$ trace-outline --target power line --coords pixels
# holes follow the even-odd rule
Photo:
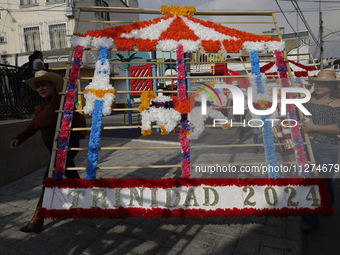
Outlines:
[[[296,10],[302,21],[309,32],[311,36],[317,45],[319,46],[319,42],[317,38],[315,36],[309,25],[302,12],[297,2],[295,1],[297,0],[291,0],[291,2]]]
[[[301,39],[298,34],[293,27],[289,21],[285,14],[282,10],[280,5],[279,4],[277,0],[274,1],[277,3],[277,4],[280,10],[286,21],[289,25],[293,31],[297,36],[300,40],[301,40]]]
[[[309,0],[311,1],[307,0],[299,0],[299,2],[306,2],[313,3],[311,2],[319,3],[319,0]],[[326,1],[322,0],[322,3],[340,3],[340,1]],[[279,0],[282,1],[291,1],[289,0]]]
[[[23,9],[6,9],[2,7],[0,7],[4,9],[2,10],[5,10],[9,12],[29,12],[46,11],[57,11],[64,12],[64,10],[50,10],[56,8],[56,7],[60,7],[66,4],[57,4],[59,5],[55,5],[52,7],[47,8],[43,9],[32,10],[27,8]]]
[[[334,31],[330,33],[329,33],[326,35],[322,37],[325,38],[330,35],[333,34],[335,34],[340,32],[340,30],[336,31]],[[337,34],[336,36],[338,36]]]

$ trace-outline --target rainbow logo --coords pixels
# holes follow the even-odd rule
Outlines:
[[[221,106],[222,106],[222,102],[220,97],[215,89],[211,86],[205,83],[201,85],[204,86],[208,88],[214,93],[215,93],[215,94],[219,100]],[[201,87],[198,87],[200,88],[196,88],[204,91],[213,99],[213,100],[216,106],[217,106],[217,103],[212,93],[206,89],[205,89]]]

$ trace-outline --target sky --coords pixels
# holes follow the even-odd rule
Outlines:
[[[297,13],[291,1],[287,0],[273,0],[138,0],[140,8],[160,9],[162,5],[195,6],[196,11],[215,11],[219,10],[224,11],[275,11],[279,26],[285,28],[285,33],[297,31],[308,31],[301,18],[297,18]],[[340,0],[321,0],[321,7],[324,30],[323,34],[324,40],[324,58],[340,58]],[[319,39],[319,0],[296,0],[309,26],[315,37]],[[233,27],[237,29],[249,32],[258,33],[270,30],[274,28],[273,24],[258,25],[245,25],[243,24],[233,25],[228,24],[229,27]],[[220,21],[230,21],[237,20],[232,16],[228,17],[218,16],[195,16],[203,20]],[[319,56],[319,48],[310,35],[310,51],[315,59]],[[153,15],[140,15],[140,20],[146,20],[158,17]],[[256,17],[244,17],[237,17],[238,20],[256,20]],[[286,16],[288,23],[280,11],[278,3]]]

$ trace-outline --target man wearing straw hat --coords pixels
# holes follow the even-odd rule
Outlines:
[[[309,82],[313,84],[314,88],[310,102],[304,104],[307,110],[312,114],[310,119],[307,120],[302,127],[303,132],[308,134],[311,140],[311,144],[316,163],[316,170],[319,175],[326,178],[327,186],[330,196],[331,203],[334,204],[334,194],[333,181],[334,169],[338,164],[339,143],[338,134],[340,134],[340,111],[339,88],[340,82],[337,80],[334,72],[330,70],[321,70],[316,78],[309,79]],[[318,225],[319,221],[318,217],[310,216],[302,216],[302,230],[305,232],[311,232],[316,225]]]
[[[11,149],[15,149],[15,147],[21,145],[26,140],[32,136],[38,131],[41,131],[42,138],[46,146],[51,153],[53,145],[53,140],[55,133],[58,115],[55,111],[59,109],[60,99],[57,92],[61,92],[64,82],[62,77],[55,73],[42,70],[35,73],[35,77],[30,79],[25,82],[42,97],[45,101],[41,104],[35,107],[35,114],[33,119],[25,130],[19,134],[11,141],[10,146]],[[23,232],[37,232],[41,230],[43,223],[43,219],[39,218],[38,213],[42,205],[44,186],[32,220],[26,225],[19,230]],[[69,147],[79,147],[79,132],[71,132],[69,143]],[[75,166],[73,160],[78,151],[68,151],[66,166],[73,167]],[[79,178],[77,171],[66,171],[64,175],[68,178]],[[76,111],[73,116],[73,123],[79,123],[84,117]],[[49,165],[48,163],[44,176],[45,179],[48,175]]]

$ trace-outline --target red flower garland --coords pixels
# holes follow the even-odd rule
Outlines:
[[[221,48],[221,43],[220,41],[206,40],[202,40],[201,42],[203,49],[207,52],[218,52]]]
[[[290,60],[287,60],[291,63],[301,68],[307,70],[305,71],[294,71],[295,76],[298,77],[308,77],[308,71],[314,71],[319,70],[319,69],[312,67],[306,66],[294,61]],[[271,69],[274,64],[274,62],[271,62],[265,65],[260,68],[261,73],[265,73],[265,74],[268,78],[273,78],[272,75],[279,75],[277,74],[279,73],[275,72],[266,73],[270,68]],[[286,69],[286,65],[283,61],[283,65]],[[281,62],[280,64],[282,64]]]
[[[156,49],[157,44],[157,40],[145,39],[140,39],[140,38],[136,40],[136,46],[139,51],[155,51]]]

